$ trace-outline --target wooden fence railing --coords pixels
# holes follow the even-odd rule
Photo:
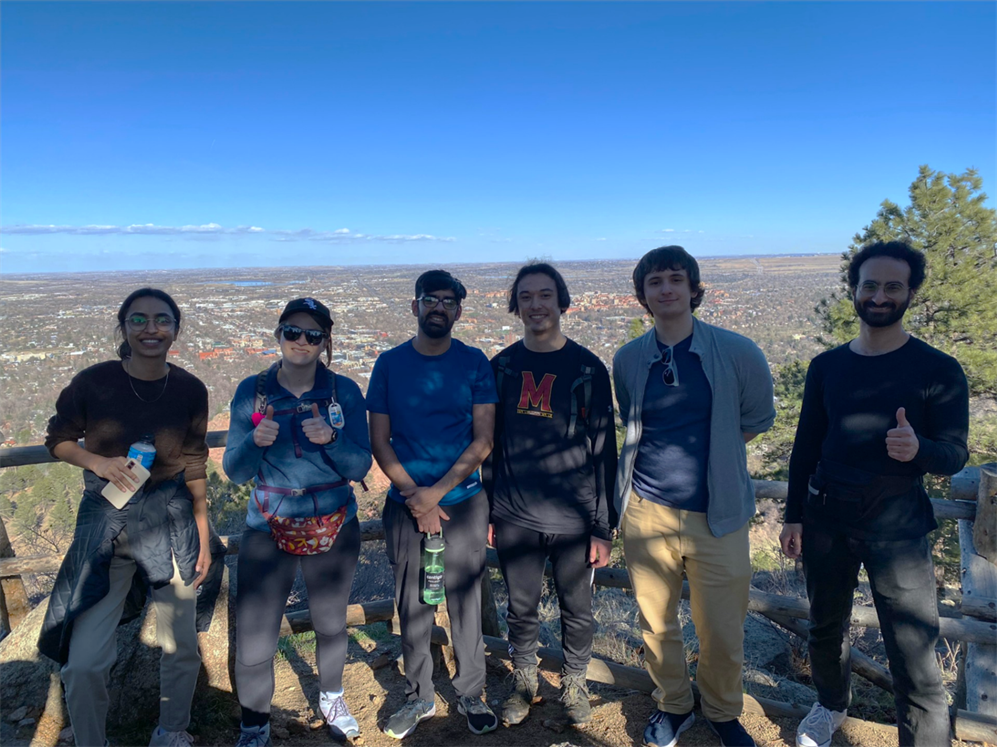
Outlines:
[[[949,499],[931,499],[936,518],[959,520],[963,599],[961,617],[940,617],[941,637],[964,643],[961,676],[966,703],[956,703],[952,713],[953,731],[959,739],[997,744],[997,522],[997,463],[965,469],[952,478]],[[0,622],[6,635],[29,610],[20,575],[56,572],[62,557],[52,554],[15,557],[0,520]],[[750,589],[749,607],[792,633],[805,638],[809,606],[807,600]],[[587,674],[590,680],[650,692],[654,685],[644,670],[594,658]],[[362,625],[384,620],[394,632],[399,631],[392,599],[348,605],[347,625]],[[45,463],[55,461],[43,446],[0,449],[0,468]],[[852,671],[892,693],[892,680],[886,668],[853,648]],[[803,717],[808,709],[792,704],[746,696],[746,710],[774,717]],[[485,644],[490,653],[507,658],[507,644],[498,635],[498,623],[489,587],[485,596]],[[599,586],[631,589],[626,569],[606,568],[595,571],[594,583]],[[786,500],[787,483],[755,480],[756,496],[760,499]],[[290,612],[282,623],[282,634],[312,630],[309,612]],[[879,628],[880,623],[874,607],[854,607],[850,624],[860,627]],[[361,522],[362,541],[383,540],[383,528],[379,520]],[[542,665],[559,668],[562,660],[558,651],[541,649]],[[225,446],[226,431],[209,432],[207,443],[212,448]],[[444,627],[433,628],[433,644],[449,645],[449,631]],[[238,553],[239,536],[223,537],[229,555]],[[489,567],[498,568],[497,554],[489,549],[487,559]],[[683,598],[688,598],[688,584],[683,587]]]

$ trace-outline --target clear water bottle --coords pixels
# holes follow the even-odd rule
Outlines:
[[[423,540],[422,566],[423,576],[423,601],[430,605],[437,605],[443,602],[445,598],[444,571],[444,550],[445,546],[442,531],[437,535],[427,533]]]
[[[138,441],[132,444],[128,453],[128,458],[133,458],[140,463],[148,470],[151,470],[156,454],[156,448],[154,444],[154,436],[150,435],[145,435]]]

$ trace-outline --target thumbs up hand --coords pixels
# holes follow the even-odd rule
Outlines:
[[[279,429],[279,424],[273,419],[274,415],[274,406],[268,405],[263,419],[258,422],[253,432],[253,436],[254,442],[258,447],[263,448],[270,446],[275,442]]]
[[[914,430],[907,420],[904,406],[900,407],[896,412],[897,427],[889,430],[886,439],[887,450],[890,457],[901,462],[910,462],[916,455],[919,448],[919,442]]]
[[[302,421],[302,428],[305,435],[310,442],[320,445],[324,445],[333,441],[336,437],[334,429],[322,418],[318,404],[312,403],[312,417]]]

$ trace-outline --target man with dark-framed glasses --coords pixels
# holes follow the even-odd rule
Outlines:
[[[684,571],[691,588],[691,612],[701,644],[696,676],[704,717],[726,747],[755,745],[738,721],[742,711],[743,627],[747,609],[751,573],[747,522],[755,514],[754,491],[747,469],[745,443],[772,426],[775,416],[771,375],[764,355],[751,339],[697,320],[693,314],[705,296],[697,261],[680,246],[665,246],[646,253],[632,273],[636,298],[653,317],[654,328],[621,348],[614,357],[613,374],[620,415],[627,429],[614,490],[629,573],[639,607],[646,667],[655,684],[656,707],[644,732],[644,745],[671,747],[694,722],[692,689],[687,668],[678,610]]]
[[[790,463],[785,522],[780,538],[783,552],[792,559],[802,556],[810,605],[808,644],[812,677],[819,698],[797,730],[798,747],[826,747],[844,720],[850,699],[850,646],[848,627],[861,564],[867,572],[892,675],[900,745],[949,744],[949,718],[945,693],[935,657],[939,626],[931,546],[926,534],[938,527],[922,480],[925,474],[951,475],[962,469],[968,458],[968,384],[958,361],[904,331],[903,316],[925,278],[926,262],[923,254],[902,241],[870,243],[852,256],[846,275],[861,330],[856,338],[813,359],[808,370],[801,412]]]
[[[378,356],[366,395],[373,457],[392,482],[383,511],[386,548],[394,572],[396,600],[401,626],[407,701],[384,725],[384,733],[398,740],[410,734],[420,722],[435,715],[430,636],[436,607],[423,602],[421,570],[423,537],[442,532],[445,545],[445,589],[457,668],[453,684],[458,697],[457,710],[467,718],[468,728],[477,735],[494,730],[499,723],[482,697],[486,677],[481,622],[481,579],[484,572],[489,505],[480,480],[479,466],[492,449],[496,396],[494,376],[484,353],[451,337],[453,324],[460,318],[466,291],[462,283],[444,270],[430,270],[417,279],[411,309],[418,322],[416,337]]]

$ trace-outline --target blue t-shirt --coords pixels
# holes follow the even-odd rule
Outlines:
[[[633,488],[642,498],[677,509],[700,512],[707,512],[709,496],[707,479],[712,403],[712,391],[699,358],[690,351],[692,335],[672,347],[673,361],[678,373],[678,386],[668,386],[663,382],[664,360],[655,363],[649,374],[642,410],[642,431],[633,473]],[[659,348],[664,356],[667,347],[658,341]]]
[[[436,356],[421,355],[410,340],[378,356],[373,369],[367,395],[368,412],[386,414],[391,418],[391,444],[402,465],[418,486],[431,486],[445,475],[473,440],[472,407],[478,404],[492,404],[498,401],[494,376],[488,360],[482,351],[453,339],[447,353]],[[453,505],[477,494],[482,487],[478,471],[445,495],[439,505]],[[388,496],[399,503],[405,500],[393,484]]]

